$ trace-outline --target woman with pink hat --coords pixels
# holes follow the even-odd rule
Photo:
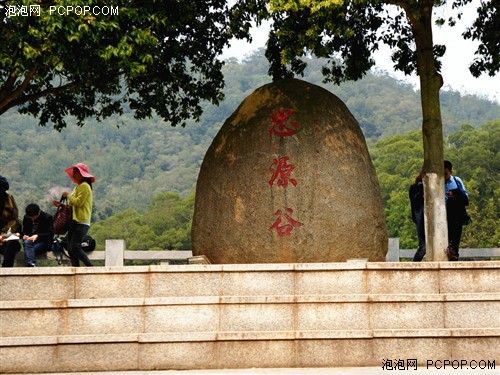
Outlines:
[[[68,203],[72,208],[72,224],[69,229],[67,237],[68,241],[68,250],[72,266],[78,267],[80,259],[86,266],[93,266],[87,255],[83,250],[81,246],[84,237],[87,233],[90,227],[91,216],[92,212],[92,185],[95,181],[95,177],[89,172],[89,168],[84,163],[79,163],[64,170],[71,179],[77,185],[71,193],[64,192],[62,196],[68,198]],[[61,203],[54,199],[53,204],[58,207]]]

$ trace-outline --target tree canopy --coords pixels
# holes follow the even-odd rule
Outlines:
[[[218,58],[230,38],[227,31],[228,11],[225,0],[184,1],[172,0],[131,1],[127,0],[93,2],[88,8],[84,8],[81,1],[71,0],[56,3],[41,1],[16,0],[3,2],[0,6],[0,115],[16,105],[20,112],[35,115],[41,125],[51,124],[59,130],[65,127],[68,115],[74,116],[80,126],[89,117],[100,119],[123,113],[123,105],[128,104],[138,119],[150,117],[154,112],[172,125],[184,125],[187,118],[199,118],[202,111],[201,101],[207,100],[217,105],[222,98],[223,79],[221,71],[222,63]],[[39,13],[29,14],[34,4]]]
[[[394,68],[407,74],[420,73],[418,63],[422,38],[431,38],[425,43],[432,42],[432,30],[426,22],[431,21],[437,8],[450,5],[454,12],[446,19],[440,16],[435,19],[435,25],[448,24],[453,27],[458,19],[462,19],[462,8],[474,0],[432,1],[384,0],[380,1],[366,0],[357,1],[347,0],[311,0],[305,1],[283,0],[274,0],[264,1],[254,0],[249,7],[249,1],[240,1],[236,6],[240,10],[233,13],[239,16],[246,8],[258,21],[271,17],[273,21],[268,43],[268,56],[276,70],[272,71],[274,78],[283,78],[292,74],[302,74],[307,63],[296,59],[311,53],[318,57],[324,57],[329,59],[322,69],[326,81],[339,83],[345,80],[358,80],[376,63],[371,56],[383,42],[392,48],[392,57]],[[478,2],[477,18],[463,34],[463,38],[475,40],[479,43],[473,60],[470,65],[471,74],[476,77],[484,73],[494,76],[500,70],[500,59],[498,42],[500,25],[499,4],[498,0]],[[446,45],[433,45],[432,52],[433,59],[429,62],[439,72],[441,68],[439,60],[446,51]],[[268,2],[270,11],[265,11]]]

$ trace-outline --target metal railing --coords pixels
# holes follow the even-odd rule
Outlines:
[[[399,249],[399,238],[389,238],[388,251],[386,257],[386,262],[398,262],[402,259],[412,259],[417,249]],[[459,250],[461,258],[485,258],[500,257],[500,248],[460,248]]]
[[[209,264],[209,260],[203,256],[193,256],[192,250],[126,250],[126,245],[125,240],[121,239],[105,240],[105,251],[96,250],[87,254],[91,260],[104,260],[104,266],[124,266],[126,261],[143,261],[167,263],[178,262],[194,264]],[[386,262],[398,262],[404,259],[412,259],[417,249],[399,249],[399,238],[389,238],[388,249],[386,257]],[[486,259],[500,257],[500,248],[460,248],[460,256],[466,258],[471,258]],[[15,266],[24,266],[23,252],[19,252],[16,256]],[[36,258],[42,260],[52,259],[50,251],[48,255],[42,254]]]

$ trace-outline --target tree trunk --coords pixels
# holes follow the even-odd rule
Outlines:
[[[439,94],[443,81],[441,76],[437,70],[434,62],[433,51],[432,24],[432,1],[424,1],[418,19],[413,18],[412,23],[416,45],[418,70],[420,81],[421,101],[423,121],[422,128],[424,152],[424,161],[423,170],[425,174],[424,183],[426,248],[427,252],[426,259],[430,261],[444,261],[448,259],[445,253],[448,242],[444,188],[443,145],[443,136]]]

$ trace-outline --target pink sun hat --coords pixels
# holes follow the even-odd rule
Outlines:
[[[86,178],[90,178],[92,183],[94,183],[96,179],[95,178],[91,173],[90,175],[89,169],[87,165],[82,163],[79,163],[66,169],[65,170],[65,171],[74,183],[78,182],[74,180],[73,175],[73,169],[76,168],[80,171],[81,175]]]

